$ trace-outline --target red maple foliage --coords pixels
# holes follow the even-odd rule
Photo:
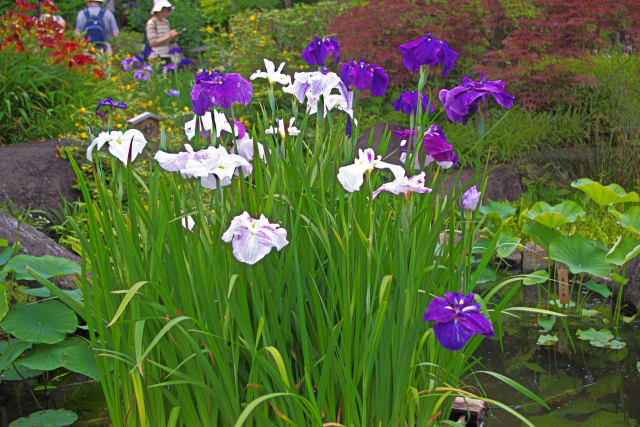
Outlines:
[[[90,72],[95,76],[104,76],[95,59],[95,49],[88,42],[77,36],[72,32],[64,32],[62,27],[53,19],[39,19],[29,14],[36,9],[30,3],[24,0],[16,0],[16,8],[10,10],[4,15],[0,17],[0,52],[7,51],[21,52],[25,51],[33,53],[41,52],[46,53],[46,57],[49,64],[62,64],[69,68],[74,68],[82,72]],[[52,3],[45,1],[41,7],[42,14],[51,14],[58,11]]]
[[[444,88],[449,84],[458,84],[460,77],[472,71],[484,72],[489,79],[503,79],[523,107],[529,109],[550,109],[559,103],[564,104],[576,102],[572,95],[576,85],[594,84],[590,79],[570,71],[563,59],[581,57],[593,54],[602,47],[615,46],[621,50],[638,49],[640,45],[640,2],[636,0],[530,0],[527,7],[520,5],[520,10],[507,7],[510,3],[499,0],[459,0],[420,2],[409,0],[372,0],[366,4],[351,8],[332,22],[330,30],[340,42],[344,58],[356,59],[361,57],[386,69],[395,85],[402,86],[417,77],[402,66],[402,59],[397,46],[430,33],[436,38],[444,40],[459,53],[458,62],[450,75],[458,81],[441,81]],[[431,73],[437,77],[437,69]]]

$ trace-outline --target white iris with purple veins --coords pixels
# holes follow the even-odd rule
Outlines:
[[[286,238],[288,232],[277,224],[269,223],[268,219],[262,214],[259,219],[253,219],[246,211],[233,219],[229,227],[222,236],[223,241],[232,243],[233,254],[238,261],[252,265],[264,258],[274,247],[279,251],[289,243]]]
[[[396,180],[405,176],[404,168],[398,165],[383,162],[380,155],[376,155],[373,149],[368,148],[364,150],[359,149],[359,157],[355,159],[354,163],[340,168],[337,177],[339,181],[347,191],[352,192],[359,190],[364,181],[364,174],[375,169],[390,169]]]

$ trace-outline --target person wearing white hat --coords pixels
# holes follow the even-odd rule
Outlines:
[[[150,58],[161,58],[168,64],[171,59],[169,51],[173,44],[173,40],[180,34],[175,30],[171,29],[169,22],[166,18],[174,9],[172,4],[166,0],[157,0],[154,5],[151,11],[152,17],[146,22],[146,37],[153,51],[150,55]]]
[[[105,0],[87,0],[87,7],[78,12],[75,25],[76,34],[86,33],[86,36],[97,48],[102,50],[109,55],[111,54],[111,45],[108,43],[110,35],[116,38],[119,34],[119,30],[114,16],[112,12],[101,7]]]

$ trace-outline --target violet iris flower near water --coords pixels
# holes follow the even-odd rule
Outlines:
[[[475,184],[462,194],[462,206],[464,210],[475,210],[479,202],[481,194],[477,189]]]
[[[435,161],[437,165],[444,169],[450,168],[458,162],[458,155],[453,151],[453,146],[447,142],[444,134],[439,125],[431,125],[424,134],[422,143],[425,155],[423,166]],[[404,131],[393,131],[394,135],[402,139],[400,149],[402,153],[400,159],[403,163],[407,161],[414,149],[415,137],[418,131],[414,130],[406,130]],[[420,165],[418,155],[422,155],[422,148],[415,159],[414,168],[419,169]],[[410,140],[409,144],[406,140]]]
[[[259,219],[253,219],[246,211],[233,219],[229,227],[222,236],[223,241],[232,243],[233,253],[234,257],[239,261],[247,264],[252,265],[264,258],[274,247],[279,251],[289,243],[286,238],[288,232],[277,224],[273,224],[262,214]]]
[[[339,43],[332,37],[326,39],[318,37],[314,37],[313,41],[302,51],[301,55],[302,59],[310,65],[317,65],[324,66],[325,64],[324,60],[329,53],[331,52],[336,63],[340,63]]]
[[[483,73],[479,73],[480,78],[480,82],[472,80],[467,76],[462,79],[462,84],[450,90],[442,89],[439,93],[439,98],[447,115],[451,121],[461,122],[464,126],[468,121],[470,114],[476,113],[480,101],[485,102],[488,94],[490,95],[502,106],[507,110],[513,106],[515,97],[505,92],[505,83],[500,80],[487,81]]]
[[[394,102],[393,107],[394,111],[401,111],[410,116],[416,114],[417,110],[418,96],[418,91],[409,91],[403,90],[403,92],[398,99]],[[429,104],[429,98],[425,94],[421,94],[421,106],[423,113],[426,109],[426,106],[429,105],[429,110],[429,114],[433,114],[434,110],[433,104]]]
[[[223,108],[231,108],[232,105],[237,102],[247,106],[252,98],[253,92],[251,83],[238,74],[234,73],[225,74],[217,70],[212,71],[202,70],[204,71],[195,75],[195,84],[191,93],[193,108],[195,114],[200,116],[217,105]]]
[[[343,63],[341,67],[340,77],[349,90],[352,84],[356,89],[361,90],[368,88],[373,96],[380,96],[385,93],[389,82],[389,77],[385,72],[383,68],[368,63],[362,59],[359,61],[354,61]]]
[[[175,46],[171,48],[170,48],[168,52],[171,55],[179,53],[182,53],[183,51],[180,47],[176,46]]]
[[[453,67],[457,58],[458,54],[448,46],[445,41],[434,39],[430,32],[426,36],[402,45],[398,47],[403,57],[403,63],[406,68],[417,73],[422,65],[428,65],[432,66],[441,63],[444,65],[443,76],[446,76]]]
[[[438,297],[433,298],[429,304],[423,317],[424,321],[433,321],[437,322],[433,327],[435,336],[443,347],[454,352],[461,349],[473,335],[480,334],[490,338],[495,335],[490,322],[480,310],[480,304],[473,304],[475,293],[470,293],[465,296],[456,292],[446,293],[444,298]]]

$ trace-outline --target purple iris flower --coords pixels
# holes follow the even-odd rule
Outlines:
[[[124,71],[130,71],[134,65],[138,65],[141,61],[138,57],[134,56],[135,57],[127,57],[123,59],[120,63]]]
[[[170,48],[168,52],[171,55],[179,53],[182,53],[182,49],[180,47],[176,46],[175,46],[171,48]]]
[[[457,163],[458,157],[453,150],[453,146],[447,142],[444,134],[439,125],[431,125],[424,134],[423,139],[423,147],[425,151],[425,157],[423,166],[435,161],[437,165],[444,169],[450,168]],[[408,144],[402,140],[400,150],[402,152],[400,160],[405,163],[409,154],[413,152],[416,131],[407,130],[398,132],[394,134],[402,138],[407,137],[411,137],[411,142]],[[416,155],[414,166],[418,170],[420,167],[420,162]]]
[[[481,194],[477,189],[475,184],[462,194],[462,206],[464,210],[475,210],[479,202]]]
[[[166,94],[167,96],[178,97],[180,95],[180,91],[174,88],[171,88]]]
[[[340,77],[349,90],[352,84],[356,89],[361,90],[368,88],[373,96],[380,96],[385,93],[389,82],[389,78],[383,68],[368,63],[362,59],[359,61],[354,61],[342,63]]]
[[[480,78],[480,82],[472,80],[467,76],[462,79],[462,85],[456,87],[450,90],[442,89],[439,94],[440,100],[448,117],[452,121],[461,122],[464,126],[467,122],[470,114],[476,112],[480,101],[485,102],[488,94],[490,95],[502,106],[507,109],[513,106],[515,97],[505,92],[505,84],[501,80],[487,81],[483,73],[479,73]]]
[[[133,77],[134,79],[138,80],[147,81],[150,79],[150,75],[151,73],[147,70],[141,69],[139,69],[134,72]]]
[[[181,65],[187,65],[191,62],[186,58],[183,58],[180,62]]]
[[[175,70],[179,67],[175,64],[167,64],[162,67],[161,72],[165,72],[169,70]]]
[[[326,39],[318,37],[314,37],[313,41],[302,51],[301,55],[302,59],[310,65],[318,65],[323,66],[325,65],[324,60],[329,53],[333,53],[333,59],[338,63],[340,63],[339,45],[337,41],[332,37]]]
[[[210,71],[205,70],[195,75],[195,84],[191,93],[191,98],[195,115],[204,115],[206,111],[211,109],[216,105],[225,108],[229,108],[236,102],[248,105],[252,98],[252,84],[241,76],[235,73],[224,74],[218,70]]]
[[[473,304],[475,293],[470,293],[465,296],[456,292],[446,293],[444,298],[436,297],[432,299],[423,317],[424,321],[433,321],[437,322],[433,327],[435,336],[443,347],[449,350],[454,351],[462,349],[469,339],[476,334],[480,334],[490,338],[495,335],[490,322],[487,318],[480,310],[480,304]]]
[[[111,109],[116,108],[127,109],[128,107],[127,103],[113,101],[112,97],[108,97],[104,100],[97,102],[96,113],[100,107],[110,107]]]
[[[393,109],[396,111],[401,111],[410,116],[417,113],[418,91],[409,91],[403,90],[403,92],[398,99],[394,102]],[[425,94],[421,94],[421,106],[423,113],[426,107],[429,103],[429,98]],[[432,103],[429,108],[429,114],[431,114],[435,111]]]
[[[406,68],[417,73],[422,65],[428,65],[432,66],[441,63],[444,65],[443,76],[446,76],[453,67],[457,58],[458,54],[449,47],[445,41],[434,39],[430,32],[426,36],[402,45],[398,47],[403,57],[403,63]]]
[[[139,55],[143,57],[148,57],[153,51],[153,49],[147,49],[142,51],[141,51]]]

